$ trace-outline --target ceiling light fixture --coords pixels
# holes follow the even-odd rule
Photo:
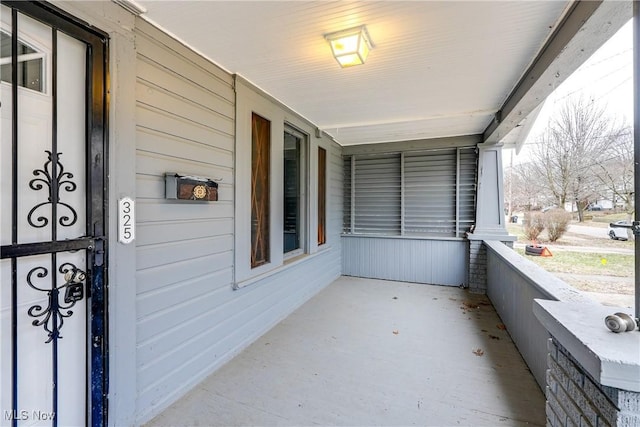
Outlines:
[[[363,64],[373,46],[365,25],[360,26],[324,35],[325,39],[329,42],[334,56],[342,68]]]

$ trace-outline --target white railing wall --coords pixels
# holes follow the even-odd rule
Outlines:
[[[533,311],[534,299],[539,299],[580,302],[586,304],[595,304],[595,302],[555,276],[519,254],[499,241],[485,241],[487,257],[487,294],[521,354],[543,391],[546,385],[545,374],[547,367],[547,342],[549,334],[536,318]]]

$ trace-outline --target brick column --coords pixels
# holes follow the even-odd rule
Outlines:
[[[563,426],[609,426],[640,427],[640,393],[600,385],[591,377],[569,353],[566,349],[553,338],[548,340],[548,368],[546,378],[547,385],[545,393],[547,401],[546,405],[547,425],[551,427]]]
[[[486,278],[487,274],[486,259],[486,248],[485,248],[482,240],[469,240],[469,290],[474,293],[486,293],[487,287],[487,282]]]
[[[476,235],[468,234],[469,243],[469,269],[468,276],[469,290],[473,293],[478,293],[485,294],[487,291],[487,262],[486,249],[482,237],[478,239]],[[508,237],[509,240],[502,240],[502,243],[511,248],[513,248],[513,241],[511,236],[505,236],[503,238]],[[493,237],[489,240],[500,240]]]

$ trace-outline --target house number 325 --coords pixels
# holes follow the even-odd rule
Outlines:
[[[120,199],[118,205],[119,231],[119,242],[126,244],[131,243],[135,238],[135,203],[130,197],[125,197]]]

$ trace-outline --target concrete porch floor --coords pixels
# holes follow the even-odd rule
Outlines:
[[[410,426],[545,425],[544,396],[512,342],[487,298],[457,288],[345,277],[341,277],[301,307],[197,387],[150,422],[148,426],[311,426]]]

